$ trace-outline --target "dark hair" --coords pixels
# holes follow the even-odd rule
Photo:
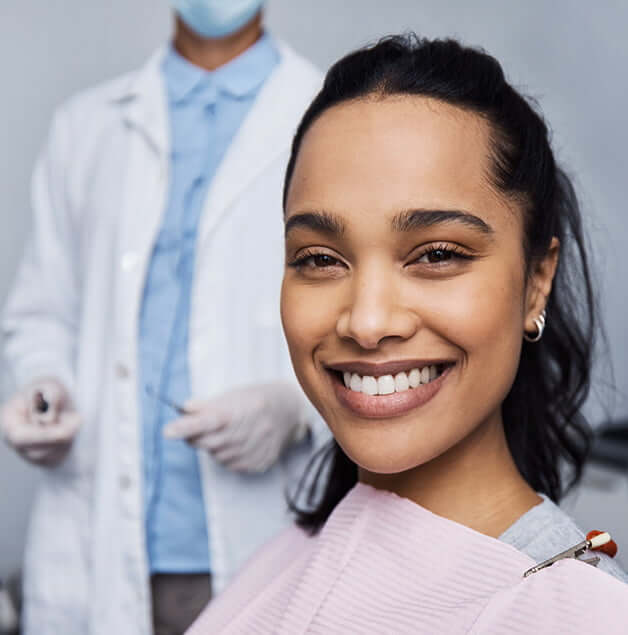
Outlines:
[[[491,126],[492,182],[498,190],[520,202],[524,211],[524,250],[526,275],[547,252],[553,236],[560,240],[561,255],[547,309],[548,322],[542,339],[537,343],[524,342],[520,362],[514,383],[502,406],[506,438],[518,469],[531,487],[557,501],[579,479],[590,445],[590,431],[581,409],[589,389],[595,326],[595,306],[578,201],[570,180],[556,164],[545,123],[534,107],[507,82],[498,60],[483,51],[465,46],[454,40],[428,40],[411,34],[384,38],[375,45],[355,51],[334,64],[328,72],[322,88],[302,118],[295,136],[284,182],[284,205],[303,135],[323,112],[338,104],[357,99],[403,95],[428,97],[474,112],[487,120]],[[315,532],[357,481],[357,467],[333,440],[311,462],[299,490],[307,489],[305,507],[292,502],[298,524]]]

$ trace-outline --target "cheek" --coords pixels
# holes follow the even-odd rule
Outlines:
[[[447,293],[440,294],[439,313],[443,317],[443,321],[452,340],[456,341],[465,351],[473,352],[487,351],[494,348],[490,343],[497,344],[504,336],[509,337],[515,331],[519,331],[522,326],[521,295],[521,284],[513,281],[502,280],[485,277],[472,280],[470,275],[468,283],[462,280]]]
[[[472,393],[466,396],[473,402],[484,402],[487,407],[499,407],[509,390],[515,377],[520,355],[523,329],[523,275],[514,267],[509,269],[487,267],[486,271],[477,272],[446,282],[449,286],[446,292],[441,289],[430,310],[431,328],[462,351],[462,369],[466,374],[467,385],[472,388]]]
[[[328,300],[330,295],[313,286],[289,280],[288,273],[282,284],[281,301],[281,313],[283,326],[289,346],[300,350],[307,349],[313,350],[315,345],[334,325],[334,313]]]
[[[296,374],[302,383],[307,382],[308,373],[314,372],[313,354],[325,336],[335,329],[336,314],[327,292],[314,285],[294,281],[290,278],[291,272],[287,272],[282,285],[281,302],[282,323]],[[309,394],[304,384],[305,391]]]

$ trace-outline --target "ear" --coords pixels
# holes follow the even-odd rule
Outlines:
[[[536,327],[534,319],[539,317],[542,312],[545,308],[552,288],[553,281],[558,263],[560,247],[559,238],[553,237],[549,247],[544,257],[536,263],[528,278],[525,309],[524,328],[526,332],[532,333],[536,331]]]

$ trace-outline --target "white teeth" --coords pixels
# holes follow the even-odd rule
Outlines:
[[[391,394],[395,392],[395,380],[392,375],[384,375],[377,379],[378,390],[378,394],[381,395]]]
[[[402,392],[416,388],[422,384],[426,384],[440,376],[436,365],[430,365],[421,369],[415,368],[408,372],[399,372],[394,377],[391,375],[384,375],[379,377],[369,376],[362,377],[356,373],[351,373],[347,371],[343,372],[343,380],[346,387],[355,392],[361,392],[368,395],[387,395],[397,392]]]
[[[362,379],[362,383],[361,392],[370,395],[374,395],[378,394],[378,387],[377,380],[372,376],[364,376]]]
[[[407,375],[405,372],[401,372],[396,375],[394,379],[395,385],[395,392],[401,392],[409,389],[409,380]]]
[[[351,391],[360,392],[362,391],[362,380],[360,376],[355,373],[351,375],[350,386]]]
[[[414,368],[416,369],[412,369],[408,376],[410,388],[415,388],[419,386],[421,382],[421,374],[419,369]]]

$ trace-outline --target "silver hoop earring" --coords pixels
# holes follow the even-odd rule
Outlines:
[[[538,342],[542,337],[546,324],[546,313],[545,308],[539,316],[533,320],[535,325],[537,329],[537,333],[533,336],[527,335],[524,330],[523,338],[527,341],[533,343]]]

